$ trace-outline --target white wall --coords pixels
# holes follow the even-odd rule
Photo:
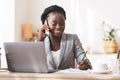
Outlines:
[[[15,5],[14,0],[8,1],[10,0],[0,0],[0,43],[7,41],[14,41],[14,32],[15,34],[14,23],[15,23],[14,20],[14,14],[15,16],[14,11],[14,6],[15,8],[14,3]]]
[[[22,32],[21,28],[22,30],[22,24],[23,24],[28,22],[28,18],[31,17],[27,15],[29,15],[28,10],[28,6],[29,8],[28,3],[29,0],[15,0],[15,41],[21,41],[22,39],[22,35],[21,30]]]

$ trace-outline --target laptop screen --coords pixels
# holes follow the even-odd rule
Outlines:
[[[49,72],[47,64],[47,62],[45,50],[44,43],[42,42],[5,42],[4,44],[6,56],[7,60],[8,70],[14,72],[34,72],[32,73],[37,72],[44,73]]]

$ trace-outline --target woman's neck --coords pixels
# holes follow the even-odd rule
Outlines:
[[[52,35],[49,35],[49,39],[52,41],[56,42],[60,42],[61,40],[61,36],[57,37]]]
[[[60,49],[60,45],[61,37],[57,37],[50,35],[49,34],[50,44],[51,50],[56,51]]]

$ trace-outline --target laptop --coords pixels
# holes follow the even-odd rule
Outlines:
[[[49,71],[47,64],[46,54],[45,51],[45,47],[43,42],[5,42],[4,45],[6,57],[7,60],[8,70],[12,72],[19,72],[34,73],[42,73],[55,72],[53,71]]]

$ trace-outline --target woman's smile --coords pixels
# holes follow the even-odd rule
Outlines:
[[[54,30],[54,33],[58,35],[60,35],[64,32],[61,30]]]

